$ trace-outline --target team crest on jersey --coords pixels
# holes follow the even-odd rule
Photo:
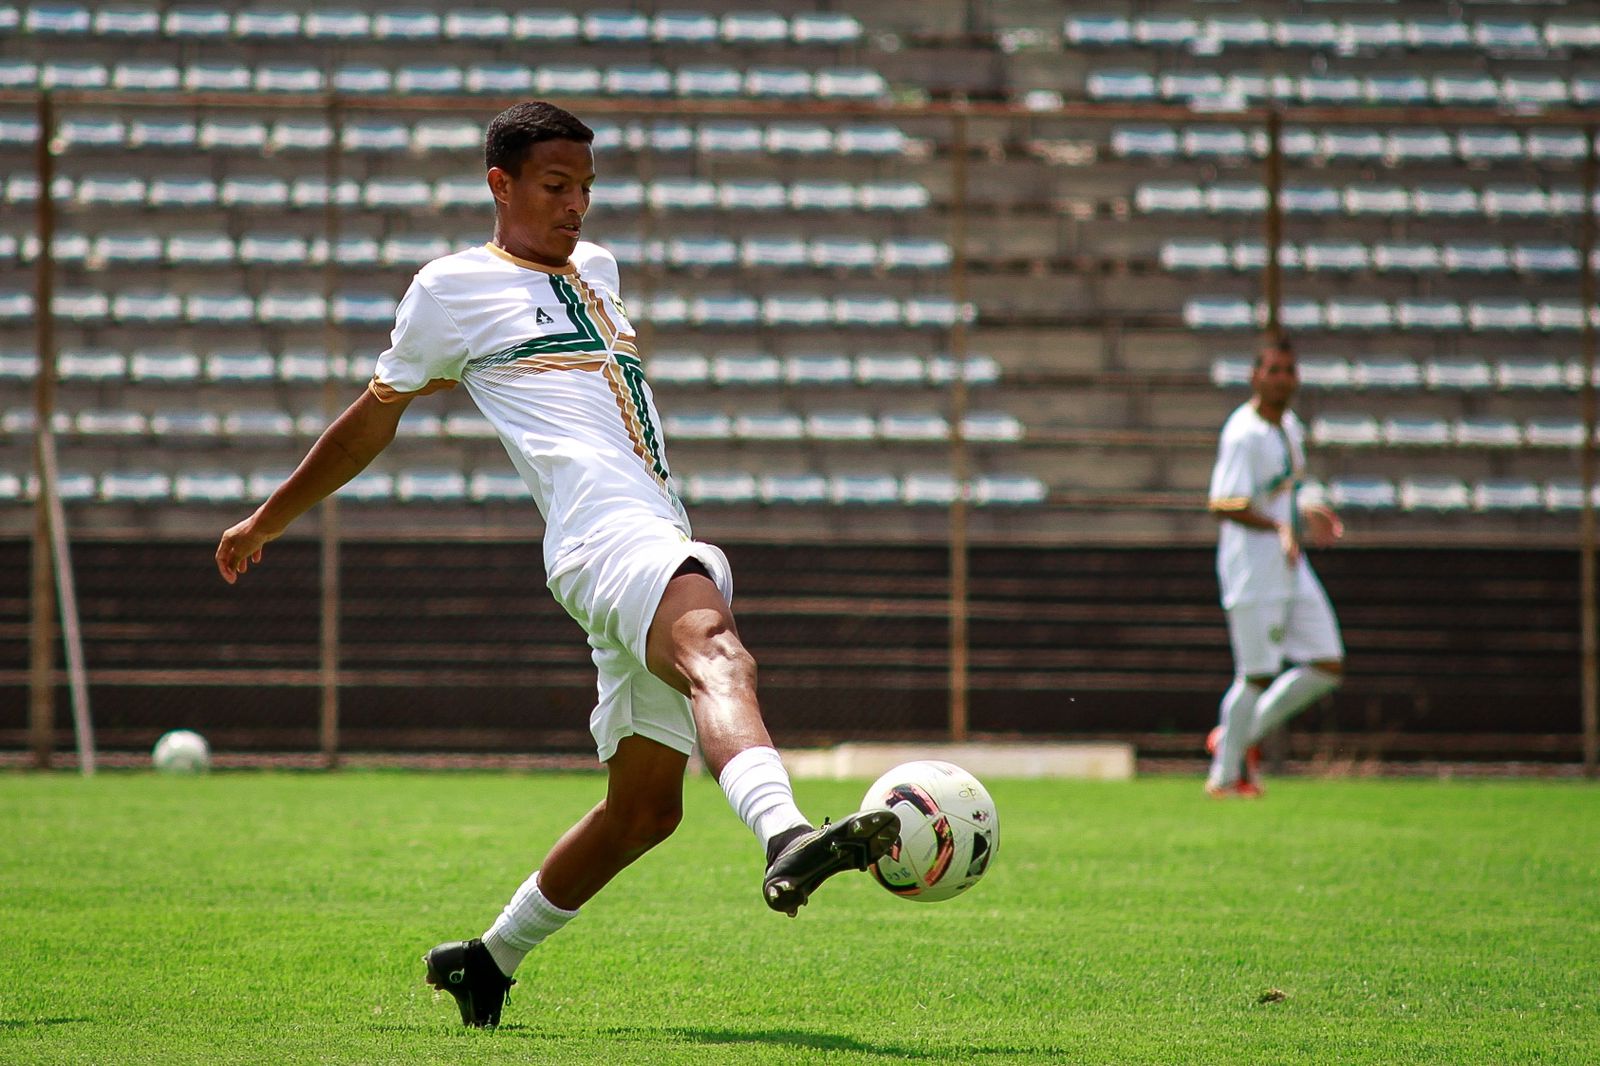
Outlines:
[[[554,324],[555,319],[541,307],[536,309],[535,323],[539,325],[545,325]]]

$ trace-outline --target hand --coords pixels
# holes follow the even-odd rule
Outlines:
[[[1298,564],[1301,556],[1301,547],[1291,524],[1286,522],[1278,525],[1277,530],[1283,553],[1287,563],[1292,567]]]
[[[263,545],[279,537],[280,532],[267,532],[257,529],[255,514],[251,517],[231,527],[222,536],[215,556],[220,575],[229,584],[235,583],[239,575],[247,571],[249,564],[261,562]]]
[[[1329,547],[1344,536],[1344,528],[1342,522],[1331,508],[1323,504],[1314,504],[1302,509],[1302,516],[1309,543],[1314,547],[1321,548]]]

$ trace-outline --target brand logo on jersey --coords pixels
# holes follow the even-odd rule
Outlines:
[[[554,324],[554,319],[542,308],[536,308],[535,322],[539,325]]]

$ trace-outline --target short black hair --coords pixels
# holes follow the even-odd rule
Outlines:
[[[515,105],[498,114],[486,128],[484,150],[486,169],[501,168],[516,177],[532,146],[543,141],[568,140],[591,145],[595,136],[594,131],[568,111],[545,101],[531,101]]]
[[[1258,370],[1263,364],[1267,353],[1279,353],[1296,356],[1294,345],[1287,335],[1278,336],[1268,336],[1262,343],[1258,349],[1254,361],[1254,367]]]

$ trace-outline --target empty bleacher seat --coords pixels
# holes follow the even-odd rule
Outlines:
[[[320,68],[308,64],[290,63],[267,63],[257,66],[254,77],[254,87],[257,92],[312,93],[319,92],[323,87],[323,74]]]
[[[1152,126],[1123,126],[1112,129],[1111,146],[1114,154],[1125,157],[1163,157],[1176,155],[1181,147],[1178,132],[1170,127]]]
[[[246,384],[273,381],[277,375],[277,364],[271,355],[261,350],[215,352],[205,358],[205,379],[213,382]]]
[[[749,68],[745,73],[744,90],[749,95],[757,97],[770,97],[788,99],[797,99],[811,96],[814,91],[814,76],[808,71],[795,67],[758,66]]]
[[[198,208],[216,203],[216,183],[209,178],[151,178],[147,202],[155,208]]]
[[[1459,330],[1466,321],[1461,305],[1456,301],[1440,298],[1402,298],[1396,302],[1396,321],[1402,329],[1449,331]]]
[[[1383,72],[1369,75],[1363,78],[1363,95],[1367,103],[1382,106],[1400,106],[1423,105],[1431,101],[1431,91],[1428,81],[1420,75],[1412,72]]]
[[[184,300],[184,319],[198,325],[240,325],[254,320],[258,314],[262,314],[262,319],[269,320],[263,312],[259,312],[255,301],[244,293],[189,293]]]
[[[836,297],[832,302],[834,323],[840,326],[867,326],[871,327],[896,325],[902,323],[902,310],[899,302],[888,296],[861,294]]]
[[[852,67],[823,69],[815,74],[813,82],[813,92],[820,100],[870,101],[885,97],[889,89],[886,80],[875,70]]]
[[[155,91],[168,92],[180,90],[182,83],[182,72],[174,63],[161,60],[130,60],[117,63],[113,68],[111,79],[112,87],[120,91]]]
[[[1534,418],[1528,420],[1524,427],[1524,438],[1528,446],[1550,448],[1581,448],[1584,438],[1584,427],[1582,422],[1576,419],[1554,418]]]
[[[840,474],[829,477],[829,499],[832,503],[842,505],[886,505],[898,502],[900,494],[900,486],[897,478],[889,473],[874,474]]]
[[[1378,444],[1383,437],[1377,420],[1370,415],[1326,413],[1313,418],[1310,429],[1313,440],[1318,444],[1334,446],[1365,446]]]
[[[1342,297],[1328,300],[1324,308],[1324,321],[1329,330],[1376,330],[1389,328],[1393,319],[1391,307],[1386,301],[1378,299]]]
[[[766,387],[777,384],[781,376],[781,363],[777,357],[765,352],[731,352],[717,355],[710,363],[710,377],[717,385]]]
[[[1440,477],[1416,477],[1403,479],[1399,487],[1399,499],[1402,509],[1410,511],[1419,510],[1442,512],[1455,512],[1467,509],[1470,505],[1470,495],[1464,482],[1460,478]]]
[[[1353,215],[1402,215],[1408,212],[1412,205],[1412,193],[1402,186],[1384,183],[1353,183],[1344,189],[1344,207],[1346,212]]]
[[[1318,215],[1336,215],[1343,209],[1343,199],[1339,190],[1334,186],[1297,183],[1285,183],[1280,199],[1281,209],[1287,214]]]
[[[166,239],[164,249],[165,258],[171,263],[183,265],[212,264],[230,262],[236,257],[236,243],[226,235],[210,232],[197,233],[174,233]]]
[[[194,382],[200,378],[201,360],[197,353],[186,348],[168,347],[138,349],[133,352],[129,361],[129,376],[135,382],[177,384]],[[172,300],[179,300],[176,295],[172,293]]]
[[[1545,497],[1541,486],[1529,480],[1511,479],[1492,479],[1478,482],[1472,488],[1472,507],[1479,511],[1510,511],[1517,512],[1541,509],[1545,504]]]
[[[108,38],[127,37],[153,37],[161,33],[161,14],[152,8],[128,6],[100,8],[94,12],[93,32],[96,36]]]
[[[392,91],[394,84],[392,72],[386,68],[365,64],[345,64],[334,71],[332,80],[333,88],[339,92],[355,95],[386,94]]]
[[[514,63],[481,63],[468,66],[464,72],[464,85],[467,92],[503,95],[523,94],[532,90],[534,85],[534,74],[532,69],[522,64]]]
[[[812,440],[844,442],[873,440],[877,431],[877,424],[871,416],[862,412],[841,410],[837,411],[813,411],[805,417],[806,436]]]
[[[231,411],[222,417],[221,428],[224,434],[231,437],[252,439],[285,438],[292,436],[295,430],[295,421],[289,413],[278,409],[247,409]]]
[[[99,498],[108,502],[144,503],[166,500],[171,494],[171,479],[167,474],[151,471],[118,471],[102,474],[99,483]]]
[[[819,474],[771,474],[759,477],[757,493],[761,502],[768,504],[813,504],[825,502],[828,498],[828,480]]]
[[[733,434],[737,439],[754,440],[798,440],[804,435],[804,425],[802,417],[791,412],[777,411],[773,412],[744,412],[734,418],[732,430]]]
[[[1128,101],[1152,101],[1158,98],[1157,82],[1154,76],[1142,70],[1134,69],[1105,69],[1091,72],[1086,81],[1086,92],[1090,99]]]
[[[690,502],[714,504],[740,504],[754,502],[757,498],[757,486],[755,477],[748,473],[737,471],[733,472],[694,473],[683,479],[684,492]]]
[[[1196,297],[1186,302],[1183,311],[1184,323],[1192,329],[1229,329],[1238,330],[1251,328],[1254,322],[1254,312],[1250,301],[1237,297]]]
[[[1146,213],[1198,213],[1205,208],[1204,192],[1201,187],[1191,183],[1173,182],[1152,182],[1140,182],[1135,191],[1135,205],[1139,211]]]
[[[1501,448],[1516,448],[1522,443],[1522,434],[1519,425],[1509,419],[1489,417],[1474,417],[1457,419],[1451,427],[1451,435],[1454,442],[1462,446]]]
[[[466,476],[458,470],[438,469],[413,469],[403,471],[395,478],[395,497],[403,502],[453,502],[465,499],[468,493],[468,484]]]
[[[126,125],[119,119],[91,117],[65,118],[57,125],[54,143],[62,149],[120,147],[125,137]]]
[[[974,412],[965,416],[961,421],[962,436],[969,441],[989,443],[1016,442],[1024,437],[1024,426],[1016,416],[1005,412]]]
[[[1482,73],[1467,71],[1463,72],[1441,72],[1434,75],[1430,81],[1435,102],[1447,106],[1493,106],[1499,102],[1499,88],[1493,79]]]
[[[1436,359],[1428,362],[1424,369],[1424,378],[1428,388],[1439,389],[1479,390],[1489,388],[1493,383],[1493,375],[1489,364],[1482,360],[1460,360]]]
[[[726,43],[738,45],[770,45],[783,43],[789,36],[789,22],[782,16],[769,11],[732,11],[722,16],[719,27],[720,38]]]
[[[463,9],[445,13],[442,25],[443,35],[448,39],[488,42],[499,42],[510,38],[512,33],[512,20],[505,11],[482,9]]]
[[[93,240],[87,263],[91,265],[153,263],[161,260],[163,251],[161,238],[154,233],[112,233],[103,235]]]
[[[1441,447],[1451,442],[1451,427],[1444,419],[1430,416],[1412,416],[1398,415],[1385,418],[1382,423],[1382,437],[1387,444],[1398,446],[1412,446]]]
[[[226,206],[244,206],[270,208],[286,206],[289,200],[289,188],[287,182],[279,178],[242,176],[224,179],[219,190],[219,201]]]
[[[1519,359],[1509,359],[1498,362],[1494,368],[1494,378],[1496,386],[1502,389],[1562,389],[1567,387],[1566,368],[1557,360]]]
[[[1477,192],[1471,186],[1450,184],[1434,184],[1417,186],[1412,194],[1413,208],[1418,215],[1429,216],[1464,217],[1479,213],[1480,204]]]
[[[1405,42],[1414,49],[1447,51],[1470,48],[1473,43],[1471,33],[1466,23],[1457,18],[1441,17],[1420,17],[1407,20],[1404,26]]]
[[[1374,269],[1382,273],[1401,272],[1419,273],[1437,270],[1442,265],[1439,246],[1426,242],[1406,241],[1378,242],[1372,249],[1372,261]]]
[[[1469,327],[1474,330],[1499,330],[1520,331],[1534,329],[1537,324],[1533,308],[1529,301],[1511,298],[1473,300],[1468,303],[1466,316]]]
[[[480,470],[472,473],[469,478],[467,492],[469,499],[480,502],[529,499],[530,495],[525,484],[519,475],[513,472],[498,470]]]
[[[1064,36],[1069,43],[1080,46],[1119,46],[1132,43],[1132,26],[1129,19],[1121,15],[1099,14],[1068,14],[1065,19],[1063,27]]]
[[[178,473],[173,479],[172,498],[179,502],[230,503],[245,499],[246,483],[244,476],[234,472],[218,471],[214,472],[191,471]]]
[[[725,413],[718,411],[672,411],[663,416],[663,427],[668,439],[709,440],[726,440],[732,436],[732,420]]]
[[[1012,506],[1041,504],[1047,499],[1048,491],[1043,482],[1037,478],[1027,475],[984,474],[976,477],[970,482],[970,494],[972,502],[980,506]]]
[[[1398,504],[1398,494],[1395,486],[1389,479],[1374,477],[1344,477],[1332,479],[1328,487],[1329,497],[1334,506],[1341,509],[1378,511],[1392,509]]]
[[[790,385],[800,385],[837,386],[847,384],[853,379],[853,363],[848,357],[837,354],[819,354],[790,355],[784,362],[783,381]]]
[[[1441,247],[1441,263],[1447,271],[1455,273],[1492,273],[1509,271],[1511,264],[1509,253],[1502,244],[1471,241],[1467,242],[1448,242]]]

